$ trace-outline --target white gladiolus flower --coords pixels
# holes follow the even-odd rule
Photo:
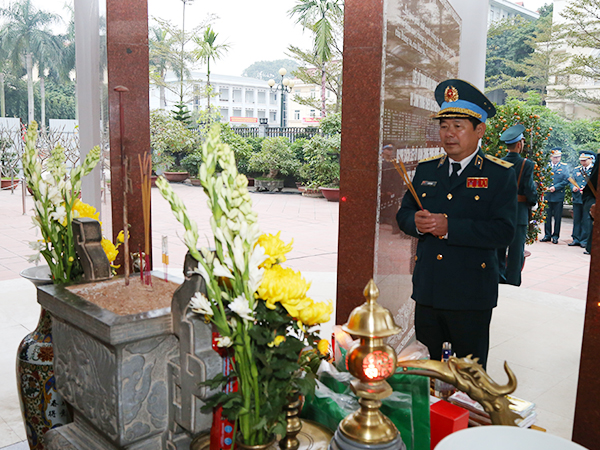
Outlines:
[[[223,336],[221,337],[217,337],[216,340],[217,347],[230,347],[233,343],[232,339],[228,336]]]
[[[30,241],[28,244],[31,249],[37,252],[40,252],[44,246],[44,243],[40,240],[36,240],[38,241]]]
[[[239,235],[234,238],[233,246],[232,251],[233,249],[233,257],[235,264],[241,273],[244,273],[246,265],[245,263],[243,243]]]
[[[239,295],[241,296],[236,297],[233,302],[228,305],[229,309],[238,315],[242,319],[250,321],[254,321],[253,315],[254,311],[251,309],[247,299],[243,296]]]
[[[203,294],[199,292],[196,292],[190,301],[189,306],[194,313],[212,316],[213,314],[211,304],[207,297]]]
[[[213,273],[215,276],[226,277],[231,279],[235,279],[231,272],[228,268],[222,265],[218,259],[215,259],[214,262],[213,269]]]
[[[29,255],[27,258],[27,262],[30,263],[35,263],[37,266],[37,264],[40,260],[40,253],[35,253],[37,254]]]
[[[48,190],[47,183],[42,180],[40,180],[38,184],[38,188],[40,192],[41,197],[46,197]]]
[[[49,217],[53,220],[56,220],[57,222],[61,222],[65,220],[67,215],[66,210],[64,206],[57,206],[54,212],[50,213]]]
[[[184,242],[188,248],[196,248],[197,240],[197,235],[191,230],[186,230],[183,237],[184,241]]]
[[[47,171],[46,171],[41,174],[41,179],[47,183],[53,183],[54,181],[54,179],[51,173]]]
[[[200,274],[207,284],[208,282],[209,284],[210,278],[204,266],[200,263],[197,264],[199,265],[187,274],[191,274],[195,273]]]

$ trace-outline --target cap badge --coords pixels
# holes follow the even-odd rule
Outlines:
[[[444,98],[446,102],[454,102],[458,100],[459,99],[459,95],[458,91],[455,87],[451,86],[447,86],[444,93]]]

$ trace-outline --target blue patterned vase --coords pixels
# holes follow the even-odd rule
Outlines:
[[[55,388],[51,326],[51,315],[42,307],[39,321],[34,331],[25,336],[18,348],[16,369],[19,398],[23,420],[27,435],[29,445],[31,450],[45,450],[44,435],[50,429],[69,423],[71,420],[67,405]],[[33,282],[36,287],[41,284],[48,284],[51,279],[32,276],[27,269],[20,274]],[[31,269],[41,269],[37,267]]]

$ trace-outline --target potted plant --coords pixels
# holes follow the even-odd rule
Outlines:
[[[328,201],[339,201],[339,188],[340,166],[339,161],[341,142],[341,134],[334,134],[333,136],[327,137],[316,135],[304,145],[304,156],[305,162],[302,166],[300,173],[303,179],[306,180],[306,189],[303,195],[310,189],[314,190],[319,189]]]
[[[207,195],[212,213],[211,225],[215,240],[215,250],[197,249],[198,227],[189,217],[186,208],[167,182],[159,177],[157,184],[163,197],[168,200],[175,215],[185,228],[184,239],[190,255],[199,263],[195,271],[206,282],[206,292],[197,292],[192,299],[192,307],[200,315],[212,323],[218,332],[217,345],[232,356],[233,371],[231,375],[217,377],[204,384],[214,388],[221,388],[236,378],[238,389],[234,392],[219,389],[209,400],[206,407],[220,406],[224,416],[234,422],[234,429],[240,432],[235,438],[240,448],[264,448],[275,439],[275,434],[285,435],[286,404],[294,393],[309,394],[314,388],[312,375],[300,354],[305,345],[315,348],[316,339],[313,326],[329,319],[332,309],[331,303],[318,303],[307,297],[308,284],[299,273],[282,266],[292,245],[284,243],[277,235],[260,235],[256,213],[252,211],[246,177],[237,172],[233,150],[219,141],[219,125],[213,125],[202,148],[204,164],[200,172],[200,180]],[[221,176],[216,176],[217,164],[222,169]]]
[[[299,168],[299,164],[293,152],[290,148],[288,139],[283,137],[270,137],[263,140],[261,144],[261,150],[257,153],[253,154],[249,162],[249,171],[262,173],[263,176],[255,179],[255,188],[259,191],[281,191],[284,185],[283,177],[289,175],[295,175]]]
[[[176,120],[170,113],[162,110],[155,110],[150,113],[150,136],[152,152],[152,169],[154,174],[168,174],[172,181],[182,181],[188,178],[188,174],[181,171],[172,169],[180,166],[182,159],[196,148],[199,142],[199,135],[193,130],[188,129],[180,120]]]
[[[198,177],[200,168],[202,161],[202,156],[200,152],[196,151],[191,153],[182,159],[181,164],[184,170],[188,172],[190,176],[190,182],[196,186],[200,186]]]
[[[32,122],[27,129],[23,159],[23,169],[27,185],[35,199],[33,223],[40,231],[42,239],[29,243],[35,253],[29,260],[33,262],[43,257],[48,265],[46,271],[48,283],[63,284],[78,280],[84,271],[75,251],[75,240],[71,224],[74,217],[84,217],[99,218],[96,210],[79,199],[82,178],[91,172],[100,159],[100,147],[94,147],[80,165],[67,170],[64,148],[57,144],[42,167],[36,146],[37,134],[37,122]],[[70,422],[69,413],[61,396],[55,388],[51,320],[48,311],[42,307],[39,322],[35,330],[24,338],[19,347],[17,358],[18,389],[23,418],[27,431],[30,447],[43,448],[45,431]],[[105,247],[116,250],[108,240]]]

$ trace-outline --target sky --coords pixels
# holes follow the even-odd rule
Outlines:
[[[227,42],[230,46],[228,53],[210,68],[213,73],[225,75],[241,75],[244,69],[256,61],[288,58],[284,55],[289,45],[294,45],[304,49],[310,49],[312,45],[311,33],[302,29],[300,25],[295,24],[295,20],[289,18],[288,13],[297,0],[194,0],[188,1],[186,7],[185,28],[189,30],[203,22],[210,13],[217,17],[213,22],[213,28],[219,35],[218,42]],[[149,17],[158,17],[169,21],[181,28],[182,20],[183,4],[181,0],[148,0]],[[63,7],[68,0],[33,0],[38,7],[58,13],[69,18]],[[535,10],[552,0],[522,0],[526,9]],[[0,0],[0,4],[5,7],[11,0]]]

